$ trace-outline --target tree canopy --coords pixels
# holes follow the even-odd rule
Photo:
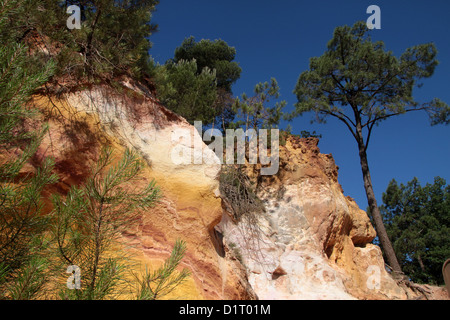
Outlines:
[[[164,65],[157,68],[155,78],[158,97],[163,104],[173,111],[182,116],[191,124],[195,121],[201,121],[205,124],[209,124],[213,122],[216,115],[213,105],[217,97],[217,91],[215,71],[205,67],[200,74],[196,74],[197,68],[197,64],[195,60],[188,61],[182,60],[177,63],[173,62],[169,62]]]
[[[429,183],[424,186],[420,185],[419,180],[415,178],[406,184],[398,184],[393,178],[383,195],[383,203],[380,207],[388,234],[393,242],[393,246],[403,270],[414,282],[425,283],[444,284],[442,273],[442,267],[444,262],[450,255],[450,187],[442,177],[436,177],[433,184]]]
[[[311,111],[315,112],[316,116],[315,120],[319,122],[325,122],[328,116],[335,117],[344,123],[357,141],[364,137],[360,135],[365,131],[365,144],[367,148],[372,130],[375,125],[388,118],[408,112],[422,110],[427,111],[432,124],[444,123],[448,124],[450,120],[450,108],[443,102],[436,98],[427,103],[418,103],[413,96],[413,88],[421,85],[420,80],[432,76],[438,63],[437,56],[437,49],[433,43],[422,44],[408,48],[398,59],[391,51],[387,51],[382,41],[372,42],[369,30],[364,22],[358,22],[353,27],[345,26],[336,28],[332,39],[328,42],[327,49],[322,56],[310,58],[310,69],[302,73],[299,78],[294,91],[297,96],[296,115]]]
[[[233,61],[235,59],[236,51],[235,47],[230,47],[225,41],[218,39],[215,40],[203,39],[198,42],[196,42],[194,37],[190,37],[185,39],[181,45],[175,51],[173,60],[177,62],[184,60],[190,61],[195,59],[197,64],[197,74],[201,74],[201,73],[205,67],[216,71],[217,85],[218,88],[222,88],[227,92],[231,92],[231,86],[239,79],[242,70],[237,62]]]
[[[152,64],[149,53],[151,46],[149,36],[157,30],[157,26],[151,23],[152,14],[159,0],[144,0],[140,1],[126,0],[84,0],[66,1],[44,0],[24,0],[9,22],[11,32],[9,36],[20,42],[27,41],[36,48],[42,49],[57,61],[56,76],[71,77],[76,81],[87,77],[109,79],[116,75],[126,73],[138,78],[145,73],[150,73]],[[69,16],[66,11],[68,5],[77,5],[81,10],[81,29],[68,29],[66,22]]]
[[[184,117],[190,122],[196,121],[202,121],[204,125],[210,125],[214,126],[216,122],[221,124],[224,131],[234,119],[235,114],[232,108],[233,100],[231,86],[240,78],[241,68],[234,60],[236,52],[235,48],[230,46],[223,40],[212,40],[206,39],[196,42],[194,36],[185,39],[181,45],[176,48],[173,59],[169,59],[163,66],[158,66],[155,70],[155,77],[158,96],[163,104]]]

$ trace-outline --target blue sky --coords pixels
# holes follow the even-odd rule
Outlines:
[[[415,1],[411,0],[372,1],[358,0],[320,0],[312,1],[290,0],[271,1],[263,0],[230,0],[226,1],[208,0],[162,0],[153,16],[153,22],[158,24],[160,31],[152,36],[153,47],[150,52],[156,61],[162,64],[173,55],[175,49],[186,37],[193,36],[197,39],[222,39],[237,50],[236,60],[243,69],[241,77],[233,88],[234,95],[239,95],[244,92],[251,94],[255,84],[276,78],[281,89],[281,98],[289,102],[286,111],[291,111],[296,100],[293,90],[299,75],[308,68],[310,57],[322,55],[336,27],[342,25],[352,25],[359,20],[366,20],[370,15],[366,13],[367,6],[374,4],[381,8],[381,30],[372,31],[372,39],[384,41],[386,48],[398,56],[408,47],[423,43],[434,42],[439,52],[438,57],[440,64],[432,77],[423,81],[424,86],[414,91],[415,99],[424,102],[437,97],[450,104],[450,0]],[[374,129],[368,151],[368,155],[374,190],[380,205],[383,192],[392,178],[404,184],[416,176],[422,184],[433,181],[435,176],[441,176],[450,184],[450,126],[430,126],[427,116],[423,111],[391,118]],[[367,205],[356,144],[350,133],[343,123],[331,119],[325,124],[310,124],[312,114],[297,118],[291,123],[294,134],[303,130],[316,131],[322,135],[319,145],[322,153],[331,153],[339,167],[339,180],[344,190],[344,194],[353,197],[364,211]]]

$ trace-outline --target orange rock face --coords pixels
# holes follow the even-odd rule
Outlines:
[[[320,154],[316,138],[300,139],[290,137],[280,151],[280,169],[277,175],[269,177],[261,177],[258,194],[265,204],[265,212],[261,212],[251,221],[258,227],[250,226],[244,218],[237,222],[226,215],[220,225],[226,244],[240,250],[239,255],[247,269],[249,281],[258,296],[263,299],[406,299],[413,294],[399,287],[386,271],[380,248],[371,243],[376,233],[366,213],[350,198],[344,196],[342,189],[338,182],[338,169],[331,155]]]
[[[37,167],[45,156],[52,156],[56,160],[55,171],[61,179],[58,183],[46,189],[44,197],[54,193],[66,194],[71,185],[79,185],[85,181],[103,146],[110,145],[115,149],[115,154],[120,157],[125,148],[134,148],[149,165],[135,186],[145,185],[154,178],[163,193],[163,199],[155,208],[142,213],[139,223],[132,229],[123,234],[123,241],[142,269],[144,265],[154,269],[161,264],[170,254],[177,238],[186,241],[187,251],[180,267],[187,267],[191,272],[190,279],[171,294],[168,298],[197,299],[252,299],[245,281],[245,274],[236,271],[240,266],[234,266],[232,261],[227,261],[221,252],[221,245],[215,237],[214,226],[220,222],[222,215],[221,200],[218,193],[218,182],[216,178],[221,164],[198,165],[188,164],[174,165],[171,153],[176,142],[171,142],[171,133],[175,130],[185,129],[192,133],[192,139],[200,139],[198,133],[182,118],[174,114],[160,105],[147,94],[134,87],[119,95],[109,88],[100,86],[93,89],[68,94],[61,98],[36,97],[34,103],[44,114],[43,118],[29,126],[36,126],[44,121],[49,124],[49,130],[31,164]],[[205,151],[205,158],[216,156],[202,143],[201,150]],[[51,211],[51,202],[46,201],[45,211]],[[192,144],[187,144],[185,148],[192,149]]]
[[[234,221],[221,198],[218,181],[221,165],[213,152],[204,144],[195,128],[182,118],[161,106],[150,94],[129,80],[120,94],[104,85],[66,94],[61,97],[36,97],[34,103],[44,114],[39,121],[26,124],[32,127],[47,121],[49,130],[27,170],[31,171],[38,167],[45,156],[52,156],[56,162],[55,171],[61,180],[44,191],[44,198],[53,193],[65,194],[72,185],[79,185],[85,181],[103,146],[112,145],[118,157],[127,148],[136,149],[148,165],[135,187],[144,186],[154,178],[163,193],[163,200],[154,208],[142,213],[137,224],[122,235],[123,244],[137,261],[137,269],[158,267],[170,254],[177,238],[187,242],[187,252],[181,264],[192,272],[189,280],[175,290],[169,298],[196,299],[404,299],[408,297],[404,289],[400,288],[385,270],[380,248],[370,243],[376,234],[366,213],[349,197],[345,197],[338,181],[338,169],[331,155],[320,154],[317,139],[288,139],[286,146],[280,148],[280,167],[277,175],[260,177],[258,195],[264,202],[265,212],[259,214],[248,226],[248,220]],[[174,138],[174,133],[181,130],[189,133],[187,140]],[[48,212],[52,209],[48,198],[44,210]],[[193,164],[200,154],[202,161]]]

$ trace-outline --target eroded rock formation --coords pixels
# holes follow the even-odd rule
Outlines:
[[[251,220],[234,221],[220,195],[218,176],[222,167],[215,155],[202,141],[197,131],[182,118],[160,105],[148,90],[126,79],[120,91],[101,85],[66,93],[59,96],[36,96],[34,103],[43,113],[42,118],[27,125],[34,128],[45,122],[49,122],[49,130],[27,170],[38,167],[45,156],[55,157],[55,170],[61,180],[45,190],[44,197],[56,192],[65,194],[71,186],[80,184],[85,181],[103,146],[111,145],[119,156],[126,147],[136,149],[148,165],[137,187],[155,178],[165,197],[156,207],[143,213],[137,226],[123,234],[123,243],[142,266],[156,267],[169,256],[176,239],[186,240],[187,252],[181,265],[190,269],[192,275],[188,281],[177,289],[171,296],[181,299],[407,299],[407,295],[386,272],[380,249],[371,243],[375,236],[375,232],[365,212],[359,209],[353,200],[344,196],[337,179],[338,169],[331,155],[320,154],[316,139],[290,139],[280,151],[280,169],[277,175],[260,179],[258,195],[264,202],[265,212],[255,214]],[[191,140],[172,140],[172,133],[178,130],[191,131]],[[203,159],[200,164],[193,164],[199,145]],[[181,153],[174,164],[173,151],[177,145]],[[51,202],[47,200],[45,211],[51,210]]]
[[[85,181],[103,146],[110,145],[115,149],[115,154],[120,157],[125,148],[134,148],[149,165],[138,184],[146,185],[151,179],[155,179],[163,194],[163,199],[156,207],[142,214],[139,225],[123,234],[123,242],[143,268],[146,265],[154,269],[171,254],[176,238],[186,241],[187,252],[180,267],[188,267],[192,276],[170,296],[185,299],[254,299],[245,279],[245,272],[239,272],[239,265],[221,255],[221,247],[216,240],[214,228],[220,221],[222,216],[221,199],[218,192],[218,182],[216,178],[220,170],[220,164],[216,162],[196,166],[187,158],[185,163],[175,165],[172,160],[172,150],[175,145],[183,145],[184,151],[193,151],[193,142],[199,140],[205,159],[216,156],[202,142],[198,133],[185,120],[161,106],[148,92],[142,91],[137,85],[125,82],[126,87],[119,93],[107,86],[100,86],[70,93],[57,97],[36,97],[34,103],[45,115],[39,122],[30,124],[36,126],[45,121],[49,123],[49,130],[32,162],[37,168],[45,155],[53,157],[56,162],[55,170],[61,181],[46,190],[47,195],[56,192],[64,194],[74,184],[80,184]],[[171,141],[171,133],[176,130],[188,129],[192,134],[192,144],[181,141]],[[46,211],[51,209],[50,202],[47,202]],[[188,152],[180,153],[186,157]]]
[[[224,235],[225,242],[232,252],[247,269],[249,281],[259,298],[264,299],[406,299],[415,295],[409,290],[401,289],[386,271],[380,248],[371,243],[376,234],[365,211],[359,209],[353,199],[344,196],[343,191],[338,181],[338,169],[331,155],[320,154],[316,138],[298,139],[291,137],[280,150],[280,170],[276,176],[263,178],[258,187],[258,195],[264,202],[266,212],[259,212],[250,219],[243,217],[237,221],[226,211],[218,228]]]

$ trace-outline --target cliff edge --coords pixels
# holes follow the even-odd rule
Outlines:
[[[265,209],[248,219],[235,220],[227,207],[219,190],[219,179],[221,165],[213,151],[204,144],[197,130],[184,119],[162,106],[146,88],[128,79],[123,79],[120,90],[104,85],[96,85],[61,94],[35,96],[32,103],[43,112],[38,120],[26,124],[32,128],[48,122],[49,129],[37,153],[25,170],[32,172],[41,164],[44,157],[51,156],[56,160],[55,172],[60,178],[59,182],[46,189],[43,196],[47,198],[43,212],[52,210],[49,196],[53,193],[66,194],[72,185],[82,184],[88,177],[92,164],[96,162],[103,146],[112,146],[118,155],[126,148],[137,150],[148,165],[140,182],[143,186],[154,178],[163,193],[163,200],[154,208],[142,213],[137,226],[121,235],[123,246],[133,255],[140,266],[157,267],[169,256],[176,239],[186,240],[187,252],[181,264],[192,272],[189,280],[174,291],[168,298],[187,299],[408,299],[420,297],[420,294],[399,286],[386,271],[380,248],[371,243],[376,234],[366,213],[349,197],[345,197],[338,181],[338,169],[331,155],[320,154],[318,140],[289,138],[280,150],[280,168],[275,176],[251,177],[258,180],[258,195]],[[173,139],[173,133],[180,130],[190,133],[190,139],[182,140]],[[204,160],[196,165],[194,158],[199,146]],[[182,152],[175,164],[173,156],[175,147]]]

